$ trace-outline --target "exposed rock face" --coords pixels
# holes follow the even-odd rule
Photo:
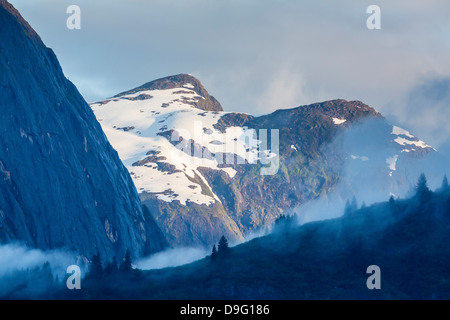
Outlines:
[[[113,98],[117,98],[143,91],[154,90],[165,90],[169,89],[180,88],[180,90],[174,93],[187,93],[182,89],[187,89],[192,90],[202,97],[196,101],[186,102],[192,105],[199,109],[207,111],[223,111],[222,107],[218,101],[212,96],[211,97],[199,80],[190,75],[184,74],[170,76],[152,81],[132,90],[127,91],[119,94]],[[149,96],[142,93],[135,98],[142,100]]]
[[[67,248],[89,257],[98,251],[105,260],[115,256],[122,257],[129,248],[134,257],[162,250],[168,244],[149,213],[143,213],[140,201],[132,180],[115,151],[108,142],[92,111],[71,82],[66,79],[52,50],[46,47],[36,33],[12,6],[6,0],[0,0],[0,204],[0,242],[20,241],[30,246],[42,249]]]

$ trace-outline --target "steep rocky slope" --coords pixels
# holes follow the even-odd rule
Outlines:
[[[163,249],[168,244],[150,214],[143,213],[138,195],[128,172],[121,162],[115,150],[111,147],[94,115],[73,84],[66,79],[52,50],[46,47],[32,28],[6,0],[0,0],[0,212],[0,242],[20,241],[30,246],[42,249],[66,248],[87,256],[99,252],[104,258],[122,257],[129,248],[134,256],[139,256]]]

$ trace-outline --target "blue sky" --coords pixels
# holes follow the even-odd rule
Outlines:
[[[10,0],[37,31],[47,45],[55,51],[68,78],[75,83],[86,99],[91,102],[111,96],[157,78],[179,73],[190,73],[200,79],[210,93],[221,102],[225,110],[262,114],[278,109],[338,98],[363,101],[430,144],[450,155],[450,86],[450,2],[443,0],[420,1],[416,0],[379,1],[349,0],[338,1],[248,0],[91,0]],[[82,17],[82,29],[73,31],[66,29],[67,7],[73,4],[80,5]],[[366,25],[366,9],[371,3],[381,7],[381,30],[367,30]]]

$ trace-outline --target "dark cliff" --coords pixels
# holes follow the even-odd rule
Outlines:
[[[143,212],[135,187],[126,169],[120,161],[116,151],[111,147],[91,110],[74,85],[66,79],[52,50],[46,47],[32,28],[8,2],[0,0],[0,242],[20,241],[30,246],[42,249],[66,248],[87,256],[99,252],[105,258],[122,257],[129,248],[135,257],[164,249],[166,242],[150,214]]]

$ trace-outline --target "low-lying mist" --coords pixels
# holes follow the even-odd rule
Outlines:
[[[443,176],[450,171],[450,162],[438,152],[419,148],[414,144],[402,146],[393,140],[400,136],[392,134],[392,127],[383,119],[369,119],[352,126],[337,136],[333,142],[321,149],[330,163],[341,160],[343,164],[339,172],[339,182],[332,192],[315,200],[311,201],[291,210],[289,214],[296,214],[301,224],[308,222],[334,218],[341,216],[344,212],[347,201],[356,200],[358,207],[388,200],[392,196],[396,198],[404,198],[412,195],[412,191],[421,173],[425,174],[428,180],[428,184],[431,189],[435,189],[440,186]],[[344,159],[336,159],[336,152],[344,155]]]
[[[16,299],[31,298],[47,293],[57,280],[62,281],[66,274],[67,267],[76,263],[76,256],[72,253],[61,250],[44,251],[36,249],[32,249],[19,244],[12,243],[0,246],[0,298]]]
[[[210,254],[209,250],[204,249],[200,248],[175,248],[160,252],[152,255],[152,256],[141,259],[136,262],[136,267],[141,270],[160,269],[170,267],[174,267],[190,263],[201,259],[205,257]]]
[[[70,253],[58,250],[50,251],[43,251],[36,249],[31,249],[19,244],[8,244],[6,245],[0,246],[0,284],[2,278],[15,272],[42,266],[44,263],[49,263],[53,274],[60,277],[64,275],[68,266],[76,263],[73,253]]]

